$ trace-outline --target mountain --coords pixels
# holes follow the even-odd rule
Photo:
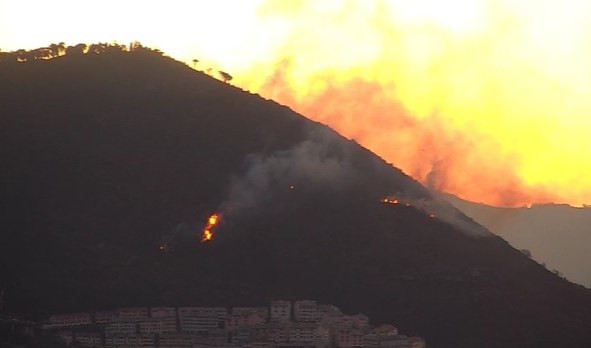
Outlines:
[[[466,201],[452,195],[444,194],[443,198],[484,226],[507,241],[516,248],[529,251],[534,259],[545,264],[548,268],[559,272],[570,280],[591,289],[591,273],[588,266],[591,262],[591,208],[587,207],[580,208],[562,204],[547,204],[516,208],[502,208]]]
[[[263,305],[273,298],[312,298],[341,307],[345,312],[365,312],[375,323],[392,322],[407,334],[423,336],[433,347],[531,347],[582,346],[591,341],[591,291],[563,280],[449,206],[434,198],[431,192],[356,143],[280,105],[223,83],[173,60],[148,51],[74,55],[22,63],[0,63],[0,198],[0,288],[4,289],[6,310],[41,317],[55,311],[74,311],[140,305]],[[212,212],[222,213],[212,241],[200,244],[201,230]]]

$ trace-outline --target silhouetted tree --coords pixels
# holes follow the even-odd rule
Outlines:
[[[66,53],[65,52],[66,46],[64,42],[60,42],[59,44],[58,42],[58,55],[62,55]]]
[[[46,47],[42,47],[31,51],[30,52],[32,59],[48,59],[52,57],[52,51],[50,48]]]
[[[223,81],[227,83],[227,82],[231,81],[233,77],[229,74],[223,71],[218,71],[219,75],[222,77]]]
[[[104,53],[106,49],[106,45],[101,43],[96,43],[98,44],[92,44],[89,46],[88,47],[87,53],[90,54],[99,54]]]
[[[195,69],[198,62],[199,64],[199,60],[198,59],[194,59],[192,60],[193,64],[193,66]]]
[[[23,62],[27,60],[27,51],[23,49],[18,49],[20,50],[15,51],[16,56],[17,54],[17,59],[19,62]]]
[[[49,50],[51,51],[51,55],[52,57],[56,57],[60,56],[63,51],[59,44],[57,44],[53,43],[49,45]]]
[[[80,55],[85,53],[87,46],[86,44],[82,43],[81,43],[74,46],[68,46],[66,49],[66,55]]]
[[[134,51],[144,49],[143,45],[138,41],[133,41],[135,42],[130,43],[129,51]]]
[[[130,51],[133,52],[138,52],[155,54],[161,56],[164,54],[161,50],[144,46],[143,46],[140,42],[136,41],[130,44]]]

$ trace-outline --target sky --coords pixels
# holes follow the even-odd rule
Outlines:
[[[221,69],[235,76],[231,83],[287,105],[310,118],[326,124],[361,144],[431,188],[449,192],[469,200],[500,206],[519,206],[548,202],[567,203],[578,206],[591,202],[591,143],[588,139],[591,122],[591,2],[584,0],[413,0],[322,0],[161,1],[109,0],[102,1],[66,0],[40,1],[0,0],[0,48],[4,51],[35,48],[62,41],[67,44],[105,42],[127,43],[137,40],[182,61],[200,60],[197,69]]]

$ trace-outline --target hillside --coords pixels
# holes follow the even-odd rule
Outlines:
[[[545,263],[548,269],[555,270],[559,272],[569,280],[591,288],[591,273],[588,266],[591,262],[591,208],[580,208],[558,204],[533,205],[532,207],[510,208],[500,208],[463,200],[451,195],[444,195],[445,199],[487,228],[503,238],[516,248],[529,250],[533,258],[541,263]]]
[[[441,206],[425,188],[362,147],[280,105],[225,84],[173,60],[149,52],[121,53],[69,56],[23,63],[0,63],[0,161],[1,230],[0,237],[0,288],[5,289],[7,310],[40,317],[52,311],[75,311],[135,305],[260,305],[272,298],[312,298],[336,305],[349,312],[363,312],[377,322],[393,322],[405,333],[422,336],[435,347],[527,347],[582,346],[591,340],[591,293],[554,275],[497,237],[481,232],[465,233],[479,227],[456,211]],[[222,219],[213,241],[199,244],[200,231],[213,211],[221,211]],[[447,214],[462,221],[462,230],[441,219]],[[379,202],[386,196],[398,198],[410,205]],[[431,206],[444,215],[429,217]]]

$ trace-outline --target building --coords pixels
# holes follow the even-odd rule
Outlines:
[[[294,302],[294,318],[296,322],[316,322],[320,320],[320,315],[316,301],[308,300],[300,300]]]
[[[119,316],[117,311],[98,311],[94,313],[94,323],[97,324],[103,324],[118,320]]]
[[[118,314],[118,321],[139,321],[148,318],[148,307],[126,307],[124,308],[120,308],[117,310]]]
[[[283,323],[273,322],[262,324],[251,328],[251,342],[288,342],[289,338],[289,326]]]
[[[240,313],[236,314],[232,313],[227,317],[226,322],[225,328],[228,330],[233,330],[239,328],[255,326],[264,323],[266,318],[262,316],[258,313]]]
[[[251,314],[255,313],[264,318],[266,322],[269,317],[269,308],[267,307],[233,307],[231,310],[231,314]]]
[[[363,314],[349,315],[343,314],[338,307],[318,304],[312,300],[286,301],[279,300],[271,302],[270,307],[236,307],[229,310],[224,307],[128,307],[110,311],[95,312],[92,317],[87,313],[77,313],[53,315],[44,327],[58,333],[68,345],[75,344],[82,347],[133,348],[210,348],[215,347],[238,348],[269,348],[273,347],[290,348],[326,348],[330,347],[349,348],[356,347],[379,348],[425,348],[425,342],[422,338],[399,335],[398,329],[391,325],[382,325],[372,329],[369,325],[369,318]],[[103,329],[104,332],[84,332]]]
[[[105,327],[105,334],[108,336],[120,335],[131,334],[135,334],[137,331],[137,326],[136,322],[124,321],[113,321],[115,322],[108,323]]]
[[[178,309],[179,323],[180,331],[186,333],[200,333],[212,330],[224,328],[227,317],[227,312],[226,308],[220,307],[182,307]]]
[[[84,347],[103,347],[103,341],[102,334],[97,332],[75,332],[74,336],[74,340],[79,346]]]
[[[155,318],[161,318],[172,317],[176,318],[177,314],[176,308],[174,307],[151,307],[150,310],[150,317]]]
[[[92,324],[92,318],[90,313],[71,313],[67,314],[58,314],[50,316],[47,324],[43,325],[44,328],[60,328],[77,326],[86,325]]]
[[[315,341],[317,345],[324,346],[331,346],[331,340],[330,329],[326,326],[322,324],[320,324],[316,326],[315,331]]]
[[[359,329],[349,328],[342,328],[338,329],[333,329],[333,341],[336,346],[342,348],[361,347],[365,345],[365,333]]]
[[[159,318],[149,318],[139,322],[138,323],[139,332],[145,334],[152,334],[159,333],[157,334],[168,333],[172,333],[177,331],[177,324],[176,317],[163,317]]]
[[[315,323],[295,323],[289,326],[289,342],[310,343],[317,347],[326,347],[330,346],[330,332],[329,328],[321,324]]]
[[[156,348],[156,340],[154,335],[141,335],[121,335],[107,336],[105,339],[105,348],[118,348],[122,347],[129,348],[133,347],[150,348]]]
[[[180,334],[177,333],[173,334],[164,334],[160,336],[159,343],[159,348],[192,348],[194,341],[194,336],[189,334]]]
[[[379,335],[372,333],[365,336],[364,342],[365,348],[406,348],[410,347],[411,341],[407,336],[401,335]]]
[[[399,331],[397,328],[392,325],[388,324],[383,324],[373,329],[372,332],[378,335],[385,336],[393,336],[398,335]]]
[[[228,331],[228,341],[233,344],[244,345],[249,343],[252,341],[251,336],[251,328],[249,327],[244,327],[240,328],[236,328],[230,331]]]
[[[343,328],[354,328],[359,330],[368,331],[369,329],[369,321],[368,317],[362,314],[351,315],[339,314],[334,313],[332,314],[323,316],[322,322],[332,328],[338,329]]]
[[[291,319],[291,302],[282,300],[276,300],[271,302],[270,309],[270,321],[277,322],[289,322]]]

